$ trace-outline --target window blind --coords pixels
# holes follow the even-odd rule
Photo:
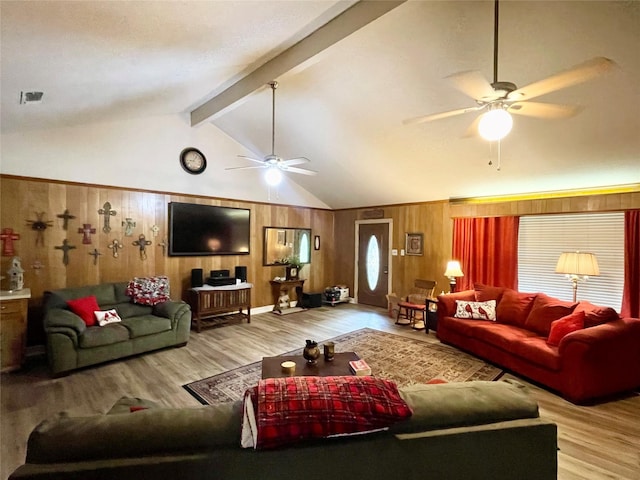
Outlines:
[[[571,301],[573,297],[571,281],[564,275],[555,273],[556,262],[562,252],[580,251],[594,253],[598,260],[600,275],[591,277],[585,282],[578,282],[577,300],[587,300],[597,305],[610,306],[619,312],[621,308],[624,277],[624,212],[600,213],[524,216],[520,218],[518,249],[518,290],[525,292],[543,292],[556,298]]]

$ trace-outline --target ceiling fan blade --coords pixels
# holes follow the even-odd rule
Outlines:
[[[496,96],[495,92],[488,80],[478,71],[466,71],[453,74],[445,78],[451,82],[455,88],[475,100],[481,100],[485,98],[492,99]]]
[[[290,167],[284,166],[282,169],[283,171],[301,174],[308,175],[316,175],[317,173],[316,171],[298,168],[296,167]]]
[[[460,109],[444,112],[423,116],[407,119],[403,121],[403,125],[409,125],[418,124],[450,117],[470,112],[477,111],[484,108],[484,106],[478,106],[476,107],[471,107]]]
[[[592,59],[575,66],[569,69],[518,89],[510,93],[507,98],[511,100],[527,100],[581,83],[612,70],[618,66],[615,62],[605,57],[596,57]]]
[[[297,165],[310,162],[309,158],[303,157],[295,157],[297,158],[293,158],[281,161],[280,164],[287,166]]]
[[[238,157],[242,158],[255,162],[263,164],[264,162],[264,160],[262,159],[258,159],[243,155],[238,155]]]
[[[582,107],[570,105],[553,104],[527,101],[528,102],[516,102],[511,105],[508,110],[510,113],[527,116],[549,119],[559,119],[572,117],[581,111]]]
[[[478,126],[480,121],[482,117],[482,115],[478,115],[469,126],[466,130],[464,134],[463,133],[462,138],[470,138],[474,137],[479,136],[478,130]]]
[[[225,170],[233,170],[248,169],[252,169],[267,168],[270,166],[268,165],[264,164],[260,166],[249,166],[233,167],[225,168]]]

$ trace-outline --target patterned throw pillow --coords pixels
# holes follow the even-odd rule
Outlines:
[[[156,276],[154,277],[136,277],[130,281],[125,293],[132,298],[132,301],[139,304],[152,306],[170,300],[170,289],[168,276]]]
[[[95,311],[94,314],[99,326],[103,326],[112,323],[116,323],[122,321],[120,317],[115,309],[104,311]]]
[[[456,300],[456,312],[454,316],[457,318],[465,318],[486,320],[495,321],[496,319],[496,300],[491,300],[483,302],[479,302]]]

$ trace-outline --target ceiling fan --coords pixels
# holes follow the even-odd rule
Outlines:
[[[277,81],[273,81],[268,84],[272,90],[272,127],[271,150],[271,154],[265,156],[263,160],[243,155],[238,155],[239,157],[261,164],[254,166],[252,165],[248,166],[234,167],[228,168],[225,170],[251,169],[260,168],[268,169],[267,174],[267,181],[272,184],[278,184],[281,178],[281,171],[309,175],[316,175],[316,171],[295,167],[293,166],[310,162],[306,157],[299,157],[288,159],[283,159],[275,154],[275,91],[278,85]]]
[[[489,83],[479,71],[468,71],[456,73],[446,77],[458,90],[475,100],[477,105],[469,107],[412,118],[402,121],[405,125],[422,123],[441,119],[466,113],[486,110],[486,113],[478,117],[470,126],[465,136],[474,135],[477,131],[486,140],[499,140],[508,134],[512,125],[511,113],[527,116],[548,119],[568,118],[578,113],[581,108],[577,106],[534,102],[528,101],[539,96],[584,82],[612,70],[617,66],[615,62],[605,57],[596,57],[559,73],[520,88],[513,83],[498,81],[498,47],[499,1],[495,0],[494,17],[494,45],[493,82]]]

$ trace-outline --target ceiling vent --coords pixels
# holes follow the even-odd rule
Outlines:
[[[29,104],[33,104],[42,103],[43,92],[36,91],[32,91],[28,92],[22,91],[20,94],[20,104],[24,105]]]

